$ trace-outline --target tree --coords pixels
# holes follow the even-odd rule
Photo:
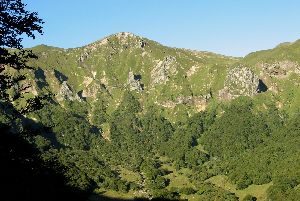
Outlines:
[[[104,101],[102,97],[99,97],[95,105],[95,107],[93,113],[93,119],[92,119],[94,124],[96,125],[100,125],[104,123],[110,118],[107,117],[109,117],[106,111],[107,111],[107,104],[108,106],[107,102]]]
[[[0,5],[0,79],[0,101],[3,102],[10,103],[22,97],[21,91],[22,91],[30,86],[24,86],[16,87],[20,81],[26,80],[26,77],[20,73],[21,70],[26,69],[33,69],[27,63],[28,59],[37,58],[32,51],[23,49],[22,42],[24,34],[25,36],[35,39],[35,32],[42,34],[42,25],[44,22],[38,16],[37,12],[32,12],[25,10],[25,4],[20,0],[1,0]],[[25,105],[19,112],[24,113],[39,108],[41,104],[39,96],[27,100],[26,107]],[[8,92],[9,88],[17,92],[11,97]],[[18,72],[16,76],[10,74],[15,71]]]

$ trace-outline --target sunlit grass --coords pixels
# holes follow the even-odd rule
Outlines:
[[[267,193],[266,193],[268,189],[272,184],[272,182],[266,184],[260,185],[251,185],[248,187],[242,190],[238,190],[236,189],[236,185],[232,184],[227,177],[228,176],[222,175],[219,175],[212,177],[205,182],[209,182],[217,186],[236,194],[237,198],[238,196],[240,200],[243,200],[244,197],[249,194],[256,197],[257,199],[257,201],[266,201],[267,199]]]

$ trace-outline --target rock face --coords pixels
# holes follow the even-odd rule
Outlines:
[[[74,101],[76,100],[80,102],[82,101],[80,97],[79,97],[77,93],[74,93],[68,85],[66,81],[64,81],[61,85],[60,89],[57,95],[56,96],[57,100],[60,101],[68,100],[70,101]]]
[[[175,75],[177,74],[176,59],[176,58],[171,56],[167,56],[164,60],[158,62],[158,63],[155,67],[151,72],[151,80],[152,78],[151,84],[153,85],[164,84],[169,80],[170,76]]]
[[[136,76],[132,71],[129,71],[128,78],[128,83],[127,83],[129,87],[130,91],[132,91],[136,90],[140,92],[141,92],[145,89],[143,89],[143,85],[144,84],[140,83],[141,77],[142,76],[137,74]]]
[[[139,42],[139,46],[140,48],[144,48],[147,44],[144,40],[141,39]]]
[[[223,89],[219,91],[219,98],[224,99],[233,99],[240,96],[252,96],[260,92],[266,91],[267,90],[267,86],[258,77],[253,71],[246,67],[237,67],[230,70],[227,75]]]

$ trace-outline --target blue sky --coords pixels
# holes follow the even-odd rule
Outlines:
[[[270,49],[282,42],[290,42],[300,39],[300,0],[295,0],[24,0],[28,10],[37,11],[44,22],[44,36],[38,36],[36,40],[24,39],[23,43],[25,47],[31,47],[39,44],[43,44],[66,48],[82,46],[111,34],[124,31],[133,33],[159,42],[167,46],[209,51],[234,56],[243,56],[251,52],[263,49]]]

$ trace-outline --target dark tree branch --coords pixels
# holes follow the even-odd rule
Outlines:
[[[26,36],[35,39],[35,33],[43,34],[42,27],[43,21],[38,16],[37,12],[30,12],[25,9],[25,4],[20,0],[0,0],[0,101],[4,101],[10,103],[22,97],[26,88],[18,86],[19,82],[27,78],[23,75],[14,76],[10,72],[16,71],[18,72],[23,69],[35,69],[27,64],[29,59],[36,59],[37,57],[31,50],[23,49],[22,41],[24,36]],[[21,112],[29,111],[39,107],[39,97],[36,97],[31,100],[28,100],[27,106]],[[15,90],[15,93],[11,98],[8,92],[9,88]]]

